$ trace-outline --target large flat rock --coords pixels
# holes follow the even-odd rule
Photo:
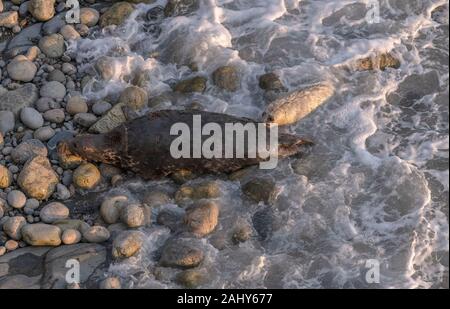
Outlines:
[[[13,112],[17,116],[19,112],[22,108],[32,106],[38,98],[38,89],[34,84],[28,83],[23,86],[15,90],[11,91],[4,92],[0,96],[0,111],[8,110]]]

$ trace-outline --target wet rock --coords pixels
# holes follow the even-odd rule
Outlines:
[[[252,218],[253,226],[262,240],[269,238],[273,233],[273,232],[279,228],[280,223],[274,212],[273,208],[267,207],[263,209],[258,211],[254,214]]]
[[[191,93],[195,92],[202,93],[205,91],[206,87],[207,79],[204,77],[198,76],[188,79],[184,80],[175,85],[174,90],[178,92],[185,93]]]
[[[114,239],[113,244],[112,253],[113,257],[118,258],[127,258],[133,256],[138,253],[141,248],[143,244],[143,234],[138,231],[123,231]]]
[[[65,51],[64,38],[61,34],[57,34],[55,33],[41,38],[38,45],[40,49],[47,57],[52,58],[58,58],[62,57]]]
[[[76,245],[63,246],[53,249],[47,253],[44,264],[45,270],[42,280],[42,288],[47,289],[51,288],[58,289],[66,288],[67,284],[66,277],[68,269],[67,266],[67,261],[72,260],[77,260],[80,264],[80,284],[82,285],[86,283],[92,275],[104,265],[106,261],[106,249],[104,246],[97,244],[74,244]]]
[[[203,201],[195,204],[187,208],[185,218],[185,223],[189,231],[195,235],[200,237],[204,237],[213,231],[216,227],[218,223],[219,212],[219,208],[218,204],[212,201]]]
[[[80,11],[80,22],[85,25],[89,27],[93,27],[94,26],[98,23],[99,19],[99,12],[96,10],[92,8],[81,8]]]
[[[30,0],[28,4],[28,10],[35,19],[39,21],[47,21],[51,19],[54,15],[55,13],[54,3],[55,5],[55,0]]]
[[[0,13],[0,27],[11,28],[12,28],[18,25],[18,13],[15,11],[8,11],[10,12],[6,12]]]
[[[164,9],[164,13],[166,17],[172,17],[191,14],[192,13],[199,9],[199,0],[169,0],[165,8]]]
[[[63,201],[68,199],[71,197],[71,193],[67,187],[65,185],[61,184],[57,184],[55,197],[60,200],[64,200]]]
[[[62,71],[58,69],[56,69],[54,70],[48,74],[47,79],[49,81],[56,81],[61,83],[64,84],[66,83],[66,77]]]
[[[413,74],[406,77],[399,85],[397,90],[387,95],[387,101],[391,104],[397,104],[408,107],[412,105],[419,99],[425,96],[439,91],[440,85],[440,81],[439,74],[435,71],[430,71],[423,74]]]
[[[176,202],[182,202],[186,199],[190,199],[197,200],[202,199],[217,198],[221,196],[222,194],[219,183],[215,181],[206,181],[208,182],[201,183],[194,185],[184,185],[176,192],[175,197]]]
[[[44,122],[44,120],[42,116],[38,111],[31,107],[26,107],[21,110],[20,116],[22,123],[26,125],[29,129],[35,130],[43,126]]]
[[[22,275],[28,278],[29,281],[34,281],[30,278],[35,278],[40,279],[44,271],[43,263],[44,261],[45,255],[50,249],[50,247],[27,247],[16,250],[1,258],[0,259],[0,278],[11,277],[11,276]]]
[[[356,65],[356,69],[361,71],[374,70],[386,70],[387,68],[391,68],[398,69],[401,65],[400,60],[395,57],[390,53],[382,53],[384,54],[379,54],[369,57],[357,60]]]
[[[238,222],[234,228],[233,229],[232,236],[232,240],[235,244],[242,243],[248,241],[251,237],[253,233],[253,231],[250,225],[246,222]]]
[[[19,164],[23,164],[30,159],[36,156],[40,156],[45,157],[48,155],[48,151],[44,144],[40,141],[35,139],[30,139],[23,142],[13,149],[11,153],[11,158],[14,162]]]
[[[224,89],[231,92],[238,90],[240,86],[240,77],[237,68],[233,66],[224,66],[219,68],[213,72],[213,78],[214,84],[220,88]]]
[[[38,278],[31,278],[25,275],[11,275],[13,276],[8,276],[0,279],[0,289],[38,289],[40,288],[39,281],[40,277]]]
[[[101,176],[100,172],[96,166],[90,163],[85,163],[78,167],[74,172],[73,177],[73,181],[76,186],[82,189],[92,189],[100,182]]]
[[[100,18],[100,27],[104,27],[112,25],[116,25],[118,26],[122,24],[130,15],[134,10],[134,8],[132,4],[125,2],[119,2],[117,3],[116,3],[107,10]]]
[[[87,113],[88,111],[88,106],[86,101],[87,100],[80,96],[73,96],[67,101],[66,110],[70,115],[74,115],[80,113]]]
[[[198,240],[190,238],[172,238],[174,239],[169,239],[163,247],[161,257],[159,262],[162,266],[167,267],[192,268],[200,265],[204,258],[204,253],[201,248],[201,244]]]
[[[64,25],[66,25],[66,12],[62,12],[43,24],[42,29],[42,33],[45,35],[49,35],[54,34],[59,32]]]
[[[63,36],[66,41],[70,41],[73,40],[73,41],[77,40],[81,38],[80,34],[78,33],[72,25],[64,25],[60,30],[60,34]]]
[[[125,103],[118,103],[113,107],[89,129],[90,132],[95,133],[106,133],[110,131],[116,127],[127,121],[127,119],[123,111],[123,107],[125,107]]]
[[[198,269],[189,269],[181,272],[177,275],[175,281],[179,284],[187,288],[196,288],[203,284],[207,281],[207,274],[204,270]]]
[[[89,113],[79,113],[75,115],[74,120],[77,124],[83,127],[88,128],[92,126],[97,121],[97,117],[93,114]]]
[[[37,68],[35,64],[23,55],[19,55],[14,58],[7,66],[7,71],[11,79],[18,81],[27,82],[32,81],[36,74]]]
[[[447,4],[441,5],[437,7],[432,11],[431,15],[432,19],[436,22],[444,25],[449,23],[449,11],[448,2]]]
[[[273,91],[277,93],[287,91],[278,75],[272,72],[271,73],[267,73],[260,76],[259,79],[259,87],[264,90],[267,91]]]
[[[9,187],[12,183],[13,179],[13,177],[10,171],[4,166],[0,164],[0,189],[4,189]]]
[[[20,191],[16,190],[13,190],[8,193],[7,198],[8,204],[12,207],[16,209],[22,209],[25,205],[27,199],[25,195],[25,194]]]
[[[116,60],[112,57],[104,56],[100,56],[97,60],[95,64],[95,68],[96,70],[103,80],[108,81],[112,79],[116,74],[116,70],[115,66]]]
[[[334,93],[334,88],[329,84],[324,83],[324,84],[315,85],[299,90],[290,93],[283,97],[276,100],[269,104],[263,115],[263,121],[268,122],[277,123],[279,126],[293,124],[307,116],[331,97]]]
[[[53,109],[46,111],[43,115],[44,119],[52,123],[60,124],[64,122],[65,120],[65,114],[63,109]]]
[[[42,97],[51,98],[60,101],[65,97],[66,93],[66,89],[64,85],[59,82],[55,81],[50,81],[42,86],[40,90],[40,94]]]
[[[48,126],[44,127],[42,127],[36,130],[33,135],[34,138],[43,142],[45,142],[51,139],[55,134],[56,133],[54,129]]]
[[[145,223],[144,209],[140,205],[134,204],[133,204],[122,207],[120,215],[121,221],[129,227],[131,228],[135,228],[143,226]]]
[[[43,113],[47,111],[52,108],[56,108],[56,104],[55,100],[48,98],[39,98],[41,99],[37,100],[35,106],[36,108],[39,112]]]
[[[61,239],[62,239],[63,244],[68,245],[76,244],[80,242],[81,240],[81,234],[78,230],[72,229],[68,229],[64,231],[63,231]]]
[[[256,178],[251,180],[243,185],[242,190],[245,194],[247,196],[256,202],[264,202],[269,204],[275,201],[280,191],[276,184],[273,180],[265,178]]]
[[[48,204],[41,209],[40,213],[40,217],[42,221],[42,222],[51,224],[59,220],[63,220],[68,218],[69,216],[69,210],[64,204],[57,202],[53,202],[49,204]]]
[[[1,115],[2,111],[9,111],[17,115],[22,108],[26,107],[31,106],[35,103],[38,98],[38,91],[35,85],[30,83],[28,83],[15,90],[6,92],[6,93],[0,95],[0,117],[6,117]],[[2,126],[1,121],[0,123],[0,129]]]
[[[34,46],[36,41],[38,41],[41,37],[42,23],[37,23],[25,28],[19,33],[11,39],[7,46],[6,53],[10,55],[15,55],[26,52],[30,47]]]
[[[19,164],[23,164],[27,161],[35,156],[41,156],[46,157],[48,153],[47,148],[42,142],[36,139],[30,139],[21,143],[15,148],[11,152],[11,158],[14,162]]]
[[[108,112],[112,107],[113,106],[109,103],[104,101],[98,101],[100,102],[96,102],[92,107],[92,112],[97,115],[100,116],[102,116]]]
[[[124,103],[133,110],[139,110],[145,107],[147,107],[148,101],[148,97],[147,92],[143,89],[139,87],[135,86],[130,86],[125,89],[121,94],[118,101]]]
[[[83,233],[83,237],[87,242],[94,243],[99,243],[107,241],[110,237],[110,235],[109,230],[102,226],[93,226],[88,229]]]
[[[73,64],[65,62],[65,63],[62,64],[62,71],[63,73],[68,75],[72,75],[77,73],[77,68]]]
[[[42,156],[37,156],[27,161],[27,162],[20,173],[17,181],[22,190],[30,197],[39,200],[44,200],[50,197],[53,193],[57,184],[59,180],[57,175],[52,168],[47,158]]]
[[[59,246],[61,243],[61,235],[62,233],[60,228],[56,226],[40,223],[35,224],[29,224],[23,227],[21,231],[22,232],[23,240],[28,244],[34,246]]]
[[[13,240],[9,240],[5,243],[5,247],[8,252],[10,252],[15,250],[19,247],[19,243],[17,241]]]
[[[3,225],[3,230],[11,239],[16,240],[21,240],[22,238],[22,227],[26,226],[26,221],[24,217],[20,216],[17,216],[13,217],[9,217],[5,222]]]

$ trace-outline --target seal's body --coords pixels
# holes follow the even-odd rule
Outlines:
[[[251,123],[259,125],[252,120],[216,113],[195,111],[164,110],[151,113],[123,124],[106,134],[90,135],[82,135],[66,142],[68,146],[62,148],[80,156],[86,160],[106,163],[130,170],[147,179],[163,177],[179,170],[188,170],[197,174],[204,173],[230,173],[250,165],[254,165],[267,160],[259,157],[253,158],[248,158],[246,149],[244,158],[178,158],[174,158],[170,150],[173,142],[178,136],[170,134],[172,126],[177,123],[185,123],[193,132],[193,115],[200,115],[202,123],[217,123],[225,133],[225,123],[239,123],[245,125]],[[311,143],[289,134],[279,134],[278,157],[285,157],[301,152],[300,146]],[[202,136],[202,143],[209,137]]]

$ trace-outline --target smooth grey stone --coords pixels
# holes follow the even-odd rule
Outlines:
[[[31,46],[35,46],[41,37],[42,23],[38,23],[25,28],[12,39],[9,43],[6,49],[6,54],[10,55],[14,53],[25,53]]]
[[[44,23],[42,30],[44,34],[44,35],[48,35],[56,33],[58,33],[63,26],[66,25],[65,18],[65,13],[62,13],[55,16],[50,20]]]

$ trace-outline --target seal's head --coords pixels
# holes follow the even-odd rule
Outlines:
[[[86,160],[111,164],[118,164],[120,161],[120,151],[121,147],[125,147],[114,137],[116,136],[87,134],[78,136],[70,140],[64,141],[62,145],[59,146],[60,152],[65,152],[77,155]]]

